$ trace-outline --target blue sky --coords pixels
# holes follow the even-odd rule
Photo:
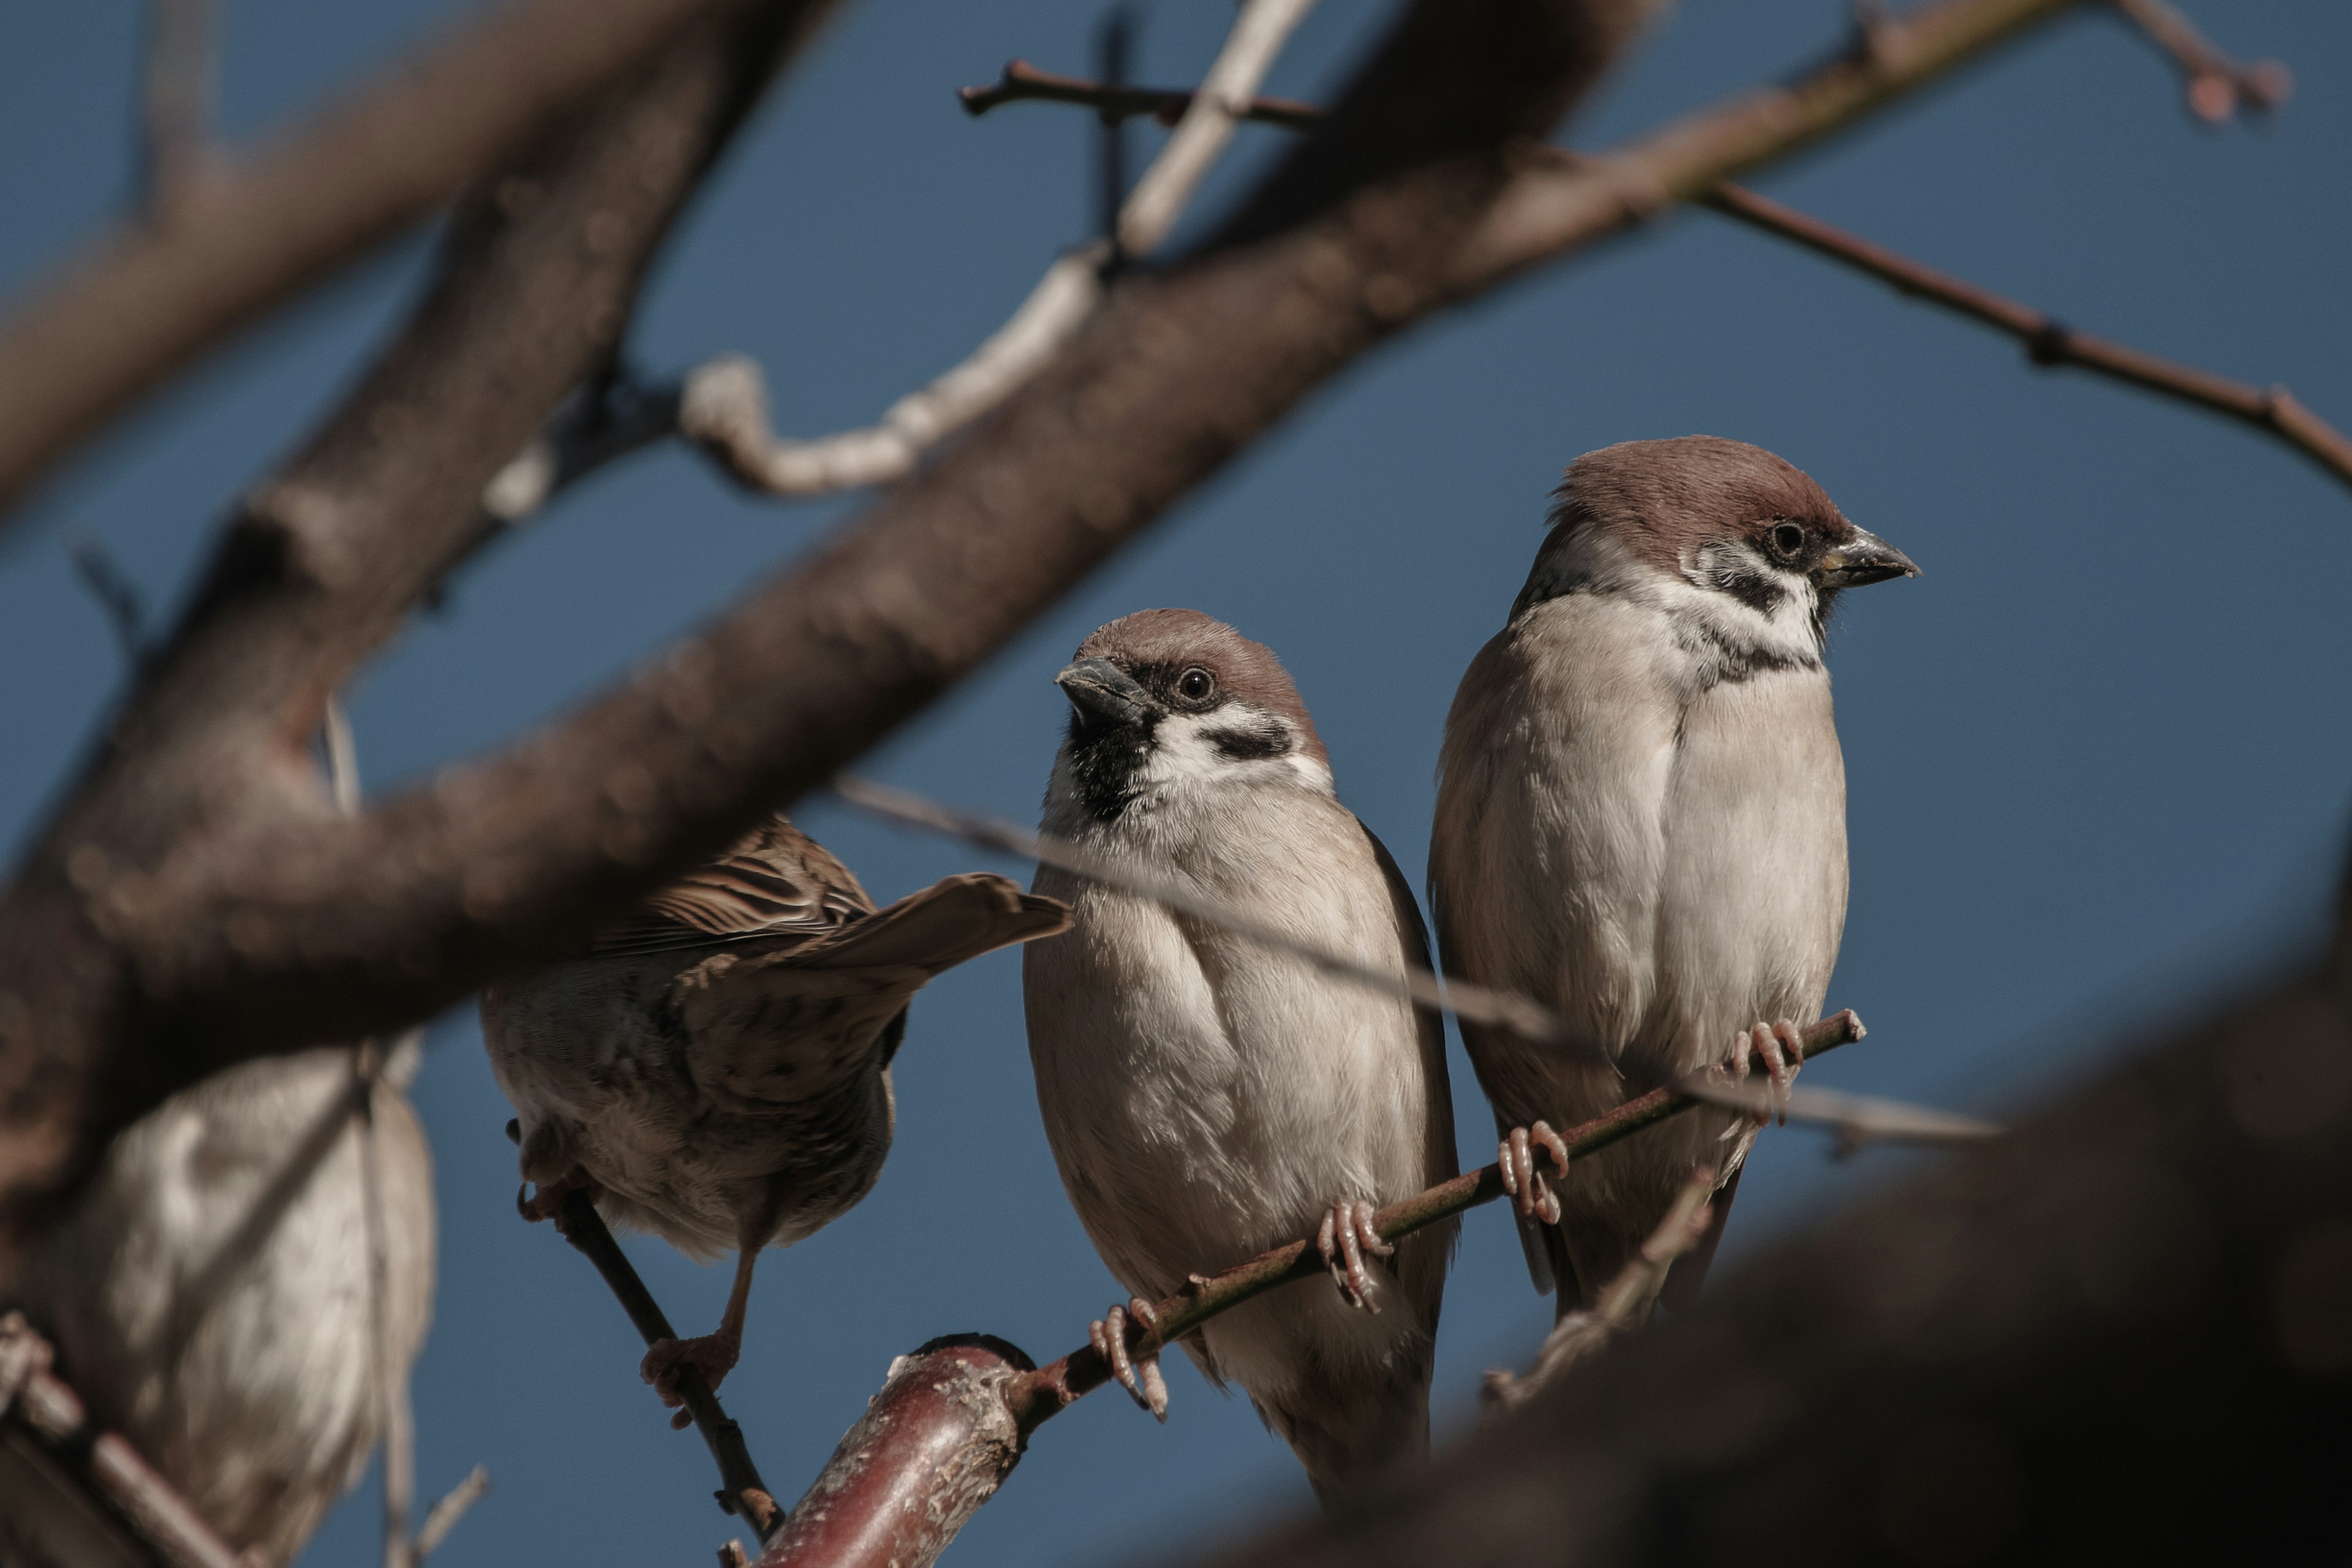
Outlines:
[[[1853,901],[1831,1005],[1857,1007],[1872,1038],[1816,1068],[1820,1084],[1996,1110],[2092,1066],[2127,1026],[2168,1017],[2315,936],[2342,847],[2352,747],[2340,673],[2352,659],[2352,492],[2260,434],[2080,374],[2034,372],[2007,342],[1709,214],[1687,213],[1431,324],[1358,366],[867,763],[881,776],[1016,817],[1033,817],[1064,711],[1049,677],[1089,628],[1132,608],[1186,604],[1230,620],[1286,658],[1331,749],[1343,796],[1420,875],[1441,718],[1463,665],[1498,625],[1539,538],[1544,495],[1570,458],[1612,440],[1706,431],[1773,447],[1923,565],[1927,576],[1849,596],[1831,647],[1852,793]],[[2199,1],[2225,47],[2287,60],[2301,90],[2274,121],[2211,133],[2187,120],[2170,68],[2096,6],[1754,183],[1773,195],[2098,332],[2253,382],[2284,381],[2321,414],[2352,426],[2351,254],[2352,11],[2320,0]],[[766,365],[781,428],[804,436],[864,422],[983,338],[1088,220],[1089,121],[1042,104],[967,121],[950,94],[1013,57],[1084,71],[1097,7],[1076,0],[871,0],[846,12],[749,131],[654,278],[633,352],[657,373],[737,350]],[[1061,1196],[1034,1110],[1011,954],[947,976],[919,1002],[899,1069],[899,1142],[874,1196],[826,1233],[761,1264],[743,1363],[724,1391],[772,1484],[796,1496],[898,1352],[938,1332],[984,1329],[1048,1358],[1075,1345],[1113,1291]],[[436,1142],[445,1241],[436,1323],[416,1375],[421,1489],[430,1497],[481,1461],[496,1487],[443,1549],[450,1568],[536,1555],[699,1562],[726,1532],[699,1442],[667,1430],[622,1313],[559,1239],[514,1217],[512,1153],[469,1007],[439,1021],[416,1096]],[[0,831],[20,847],[117,688],[120,663],[62,549],[76,530],[101,537],[158,605],[176,600],[229,500],[301,435],[414,294],[423,240],[400,245],[251,334],[87,452],[37,500],[39,526],[0,552]],[[370,782],[391,788],[561,710],[796,555],[856,504],[747,500],[677,451],[614,469],[484,559],[363,676],[352,705]],[[1098,1395],[1050,1426],[952,1560],[1045,1565],[1175,1552],[1306,1504],[1297,1469],[1247,1411],[1172,1364],[1170,1425]],[[139,7],[106,1],[0,9],[0,285],[15,290],[125,205]],[[1842,36],[1842,0],[1690,0],[1570,134],[1596,147],[1816,56]],[[228,0],[223,114],[239,137],[267,129],[465,6]],[[1473,1420],[1477,1372],[1526,1358],[1548,1321],[1501,1214],[1473,1215],[1448,1296],[1435,1394],[1441,1435]],[[1794,1129],[1764,1138],[1732,1224],[1726,1261],[1902,1175],[1906,1155],[1831,1163],[1820,1136]],[[885,899],[992,859],[812,804],[798,815]],[[1389,7],[1327,0],[1272,77],[1270,91],[1324,98]],[[1180,83],[1202,69],[1231,12],[1224,0],[1158,0],[1144,10],[1139,75]],[[681,1327],[715,1323],[728,1278],[641,1242],[633,1250]],[[341,1510],[310,1560],[357,1563],[374,1552],[372,1489]],[[1281,144],[1252,129],[1195,211],[1212,216]],[[1487,1115],[1457,1057],[1457,1109],[1465,1152],[1490,1143]]]

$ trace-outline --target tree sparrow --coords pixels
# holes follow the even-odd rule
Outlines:
[[[1072,931],[1024,952],[1024,1000],[1041,1110],[1066,1192],[1098,1253],[1133,1300],[1095,1326],[1097,1341],[1135,1397],[1165,1418],[1155,1354],[1129,1363],[1124,1320],[1203,1275],[1319,1228],[1320,1247],[1339,1289],[1273,1293],[1223,1314],[1181,1342],[1213,1383],[1239,1383],[1270,1427],[1290,1444],[1327,1505],[1359,1491],[1427,1447],[1427,1387],[1452,1227],[1386,1244],[1370,1223],[1372,1211],[1455,1173],[1441,1021],[1406,1001],[1346,984],[1294,958],[1116,889],[1047,868],[1034,885],[1072,906]],[[1383,847],[1336,798],[1327,753],[1291,680],[1272,652],[1198,612],[1153,609],[1110,623],[1092,635],[1056,679],[1074,710],[1045,798],[1044,827],[1111,860],[1180,879],[1317,944],[1398,974],[1429,961],[1413,897]]]
[[[263,1568],[283,1568],[362,1470],[383,1429],[383,1407],[375,1387],[371,1262],[360,1122],[363,1093],[373,1122],[387,1289],[381,1306],[394,1364],[404,1376],[429,1322],[435,1279],[435,1214],[430,1157],[422,1130],[403,1091],[418,1055],[410,1043],[368,1084],[347,1047],[247,1061],[180,1092],[114,1139],[93,1178],[30,1246],[13,1299],[57,1347],[62,1371],[100,1426],[121,1431],[230,1546]],[[0,1552],[14,1568],[77,1568],[72,1515],[88,1508],[50,1490],[15,1452],[0,1452]]]
[[[1734,440],[1696,437],[1615,445],[1578,458],[1555,495],[1549,533],[1504,629],[1479,652],[1461,682],[1445,727],[1431,859],[1431,899],[1448,973],[1536,997],[1607,1051],[1603,1061],[1465,1022],[1465,1041],[1505,1137],[1500,1153],[1538,1290],[1559,1284],[1561,1314],[1584,1305],[1640,1248],[1696,1164],[1720,1173],[1711,1232],[1668,1279],[1668,1304],[1686,1300],[1705,1274],[1758,1122],[1701,1112],[1580,1163],[1572,1181],[1548,1183],[1533,1154],[1546,1149],[1563,1173],[1568,1152],[1549,1123],[1586,1121],[1644,1089],[1723,1060],[1744,1078],[1752,1047],[1781,1089],[1802,1057],[1794,1025],[1817,1018],[1838,951],[1847,892],[1843,770],[1822,654],[1826,619],[1840,590],[1918,574],[1906,555],[1848,521],[1813,480],[1775,455]]]
[[[518,1110],[520,1173],[539,1190],[522,1207],[530,1219],[555,1215],[565,1190],[587,1188],[608,1221],[656,1234],[697,1258],[736,1250],[736,1276],[719,1331],[703,1338],[656,1342],[641,1368],[668,1405],[679,1405],[675,1368],[688,1362],[715,1387],[737,1361],[754,1262],[761,1249],[801,1241],[856,1205],[878,1178],[894,1127],[889,1065],[905,1032],[909,1000],[929,979],[970,958],[1066,929],[1068,910],[996,875],[953,876],[879,912],[847,868],[778,816],[717,860],[653,896],[632,916],[600,934],[588,956],[489,987],[481,1002],[484,1037],[499,1082]]]

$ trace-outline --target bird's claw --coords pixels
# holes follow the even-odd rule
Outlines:
[[[1790,1021],[1783,1020],[1769,1025],[1760,1022],[1735,1035],[1728,1061],[1734,1081],[1744,1082],[1751,1074],[1751,1053],[1764,1060],[1776,1101],[1784,1105],[1793,1079],[1804,1062],[1804,1047],[1801,1034]],[[1773,1112],[1756,1112],[1754,1125],[1760,1127],[1773,1120]],[[1779,1113],[1780,1122],[1786,1125],[1785,1110]]]
[[[1127,1306],[1111,1305],[1104,1319],[1090,1323],[1089,1335],[1094,1350],[1109,1363],[1115,1378],[1139,1405],[1164,1425],[1170,1400],[1159,1363],[1160,1349],[1156,1342],[1143,1356],[1132,1355],[1127,1344],[1127,1327],[1129,1318],[1155,1336],[1158,1330],[1156,1309],[1140,1297],[1131,1297]]]
[[[641,1377],[656,1390],[664,1405],[675,1411],[669,1425],[680,1431],[692,1423],[692,1412],[683,1408],[684,1395],[677,1387],[677,1376],[686,1365],[699,1372],[707,1387],[714,1392],[738,1362],[740,1352],[740,1336],[723,1331],[685,1341],[667,1337],[652,1343],[640,1364]]]
[[[1344,1300],[1351,1307],[1378,1313],[1381,1308],[1372,1293],[1372,1277],[1364,1261],[1366,1252],[1381,1258],[1392,1256],[1396,1247],[1381,1237],[1374,1223],[1375,1206],[1368,1201],[1341,1199],[1334,1202],[1324,1215],[1318,1236],[1318,1249]]]
[[[575,1167],[553,1182],[541,1182],[534,1190],[528,1182],[518,1189],[517,1210],[527,1223],[554,1220],[559,1231],[563,1229],[562,1212],[565,1198],[573,1191],[583,1191],[593,1200],[602,1193],[599,1184],[581,1168]]]
[[[1528,1127],[1513,1128],[1498,1145],[1498,1163],[1504,1191],[1514,1198],[1518,1214],[1524,1218],[1535,1218],[1547,1225],[1558,1224],[1561,1213],[1559,1199],[1534,1158],[1538,1147],[1549,1153],[1559,1176],[1566,1176],[1571,1157],[1565,1141],[1547,1121],[1538,1121]]]

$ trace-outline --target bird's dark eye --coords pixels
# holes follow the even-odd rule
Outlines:
[[[1793,522],[1783,521],[1773,527],[1769,536],[1773,552],[1783,560],[1794,560],[1801,551],[1806,542],[1806,533],[1801,526]]]
[[[1213,679],[1204,668],[1195,667],[1184,670],[1177,683],[1177,692],[1185,700],[1194,702],[1203,701],[1211,696],[1216,688]]]

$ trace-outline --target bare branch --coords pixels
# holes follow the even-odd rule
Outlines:
[[[414,1561],[422,1562],[438,1548],[469,1509],[490,1490],[490,1478],[485,1468],[477,1464],[465,1478],[434,1504],[415,1535],[412,1555]]]
[[[2283,385],[2262,388],[2167,360],[2071,328],[2040,311],[1928,267],[1742,187],[1726,182],[1698,198],[1705,205],[1871,274],[1908,295],[1936,303],[2002,331],[2021,342],[2033,363],[2047,366],[2073,364],[2231,416],[2279,437],[2347,484],[2352,484],[2352,442],[2299,403]]]
[[[2273,110],[2284,103],[2294,90],[2291,73],[2280,61],[2266,59],[2247,67],[2212,45],[2186,16],[2167,0],[2112,0],[2116,9],[2181,67],[2186,101],[2192,114],[2214,126],[2229,121],[2242,104],[2262,112]]]
[[[1191,104],[1193,94],[1190,89],[1108,88],[1104,83],[1045,72],[1019,58],[1007,62],[998,81],[986,88],[960,88],[957,96],[966,110],[976,119],[1004,103],[1025,100],[1058,101],[1089,107],[1103,115],[1124,119],[1148,115],[1164,125],[1174,125]],[[1323,115],[1320,107],[1288,99],[1260,97],[1250,100],[1235,110],[1236,119],[1280,125],[1292,130],[1309,130]]]
[[[764,1542],[772,1538],[785,1521],[751,1460],[739,1425],[727,1415],[698,1368],[682,1362],[675,1369],[674,1383],[714,1459],[721,1478],[720,1507],[751,1524]],[[574,1189],[565,1194],[556,1226],[566,1241],[589,1258],[623,1306],[647,1345],[677,1336],[584,1191]]]
[[[147,202],[152,217],[168,224],[183,215],[220,173],[213,123],[218,0],[149,0],[150,26],[143,97]]]
[[[1909,295],[1938,303],[2017,337],[2037,365],[2074,364],[2236,418],[2281,438],[2347,483],[2352,483],[2352,441],[2303,405],[2283,384],[2262,388],[2168,361],[2071,328],[2031,308],[1933,268],[1727,181],[1717,183],[1693,198],[1706,206],[1868,272]],[[1102,83],[1045,75],[1015,60],[994,88],[963,89],[965,103],[976,115],[1001,103],[1032,99],[1091,106],[1104,111],[1143,112],[1190,100],[1182,89],[1107,89]],[[1305,129],[1321,116],[1320,109],[1286,100],[1259,100],[1253,117]],[[1875,13],[1865,30],[1879,39],[1879,48],[1900,49],[1888,29],[1901,26],[1891,16]],[[1554,153],[1566,168],[1598,166],[1599,162],[1562,152]],[[2118,4],[2162,5],[2162,0],[2117,0]]]
[[[1517,1406],[1557,1383],[1575,1365],[1598,1354],[1622,1333],[1646,1323],[1674,1262],[1697,1244],[1712,1216],[1709,1200],[1717,1185],[1717,1173],[1703,1166],[1694,1171],[1665,1215],[1636,1256],[1601,1289],[1591,1309],[1568,1313],[1550,1331],[1527,1373],[1516,1376],[1504,1369],[1488,1371],[1482,1383],[1481,1398],[1489,1417]]]
[[[197,1511],[118,1433],[95,1429],[76,1391],[49,1370],[53,1352],[19,1312],[0,1315],[0,1424],[21,1424],[69,1480],[111,1510],[117,1521],[170,1568],[248,1568],[242,1558],[216,1535]]]
[[[1276,1288],[1327,1276],[1314,1238],[1307,1237],[1207,1279],[1195,1278],[1186,1289],[1155,1305],[1156,1331],[1132,1321],[1129,1332],[1129,1351],[1138,1356],[1156,1352],[1227,1310]],[[1110,1379],[1108,1363],[1089,1345],[1017,1380],[1005,1395],[1025,1433]],[[1506,1195],[1499,1165],[1487,1164],[1377,1212],[1373,1226],[1383,1239],[1392,1241]],[[1572,1163],[1703,1103],[1675,1086],[1636,1096],[1604,1115],[1562,1131]],[[1804,1028],[1801,1035],[1809,1059],[1864,1037],[1865,1031],[1851,1009]],[[1761,1055],[1750,1055],[1751,1068],[1765,1071]]]
[[[432,211],[698,17],[743,10],[745,0],[519,0],[382,77],[308,124],[274,138],[165,226],[131,225],[66,264],[0,323],[0,508],[11,504],[61,456],[153,387],[262,313]]]
[[[93,534],[80,533],[68,539],[66,548],[78,577],[108,618],[126,666],[135,668],[146,655],[147,616],[144,596],[135,582],[124,572],[103,542]]]
[[[1111,247],[1098,241],[1066,255],[1052,265],[1012,318],[962,363],[893,405],[876,426],[803,441],[774,435],[760,371],[750,360],[730,355],[702,366],[688,377],[678,408],[678,428],[746,487],[768,494],[805,497],[903,478],[940,441],[997,407],[1075,334],[1102,301],[1102,272],[1114,259]],[[1208,75],[1208,96],[1188,100],[1171,138],[1120,208],[1117,250],[1128,258],[1147,257],[1160,246],[1230,139],[1237,104],[1244,104],[1315,0],[1248,0]]]
[[[2297,975],[2164,1039],[2145,1039],[2119,1066],[2024,1118],[2011,1136],[1832,1218],[1717,1279],[1692,1310],[1659,1322],[1383,1494],[1371,1516],[1299,1524],[1216,1560],[1226,1568],[1399,1568],[1433,1563],[1735,1568],[1756,1562],[1759,1542],[1796,1542],[1808,1563],[2047,1560],[2284,1563],[2347,1539],[2341,1478],[2352,1456],[2352,1033],[2326,984]]]

